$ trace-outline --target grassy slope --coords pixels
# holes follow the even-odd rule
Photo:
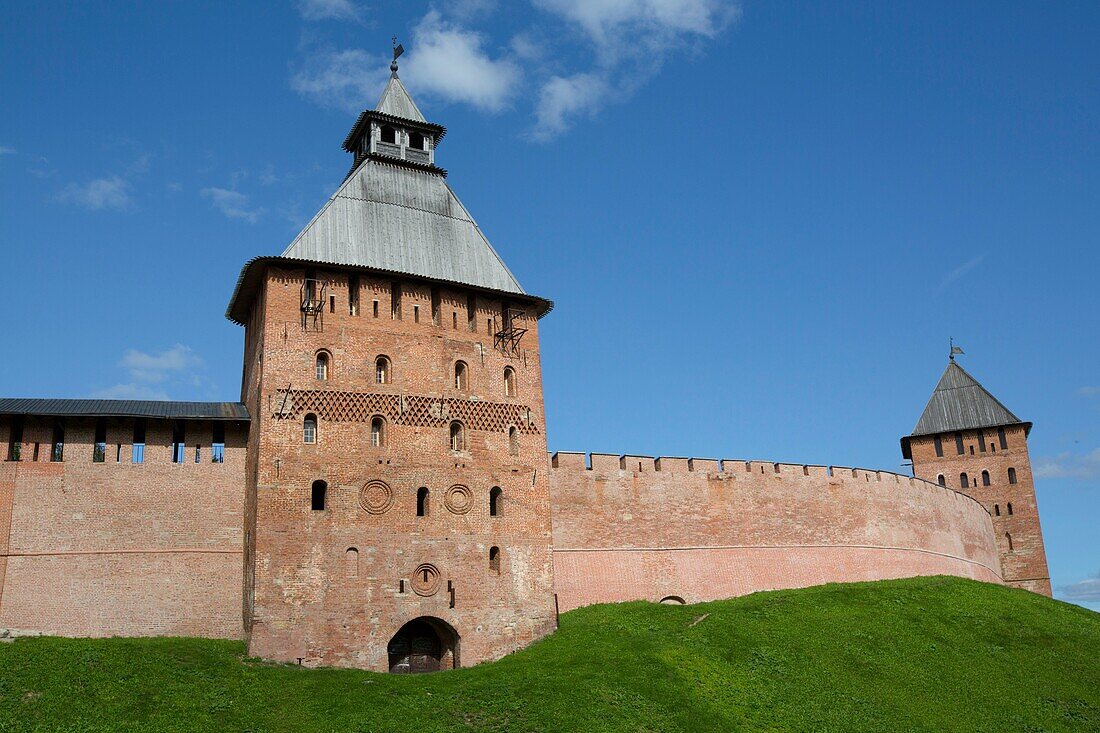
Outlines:
[[[309,670],[244,660],[242,643],[183,639],[72,640],[41,637],[0,645],[0,730],[75,731],[96,730],[405,731],[463,730],[784,731],[1100,731],[1100,614],[1023,592],[958,579],[929,578],[762,593],[734,600],[679,607],[639,603],[592,607],[564,614],[559,632],[530,648],[491,665],[427,676],[401,677],[347,670]]]

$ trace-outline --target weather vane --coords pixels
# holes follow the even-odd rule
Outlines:
[[[398,44],[396,34],[391,39],[393,46],[393,60],[390,66],[391,72],[396,75],[398,68],[397,60],[404,52],[404,45]]]
[[[954,361],[956,355],[960,355],[965,354],[964,350],[960,347],[954,345],[953,338],[952,336],[950,339],[949,361]]]

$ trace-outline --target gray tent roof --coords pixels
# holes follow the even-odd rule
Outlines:
[[[451,282],[507,293],[526,294],[443,177],[427,172],[366,158],[281,255],[285,258],[363,267]]]
[[[88,417],[136,417],[182,419],[239,420],[246,421],[251,419],[244,404],[231,402],[192,402],[136,400],[0,398],[0,414],[21,415]]]
[[[950,361],[942,375],[925,409],[911,435],[915,436],[1023,423],[975,379],[954,361]]]
[[[393,116],[424,123],[426,120],[395,72],[391,76],[375,108],[376,111]]]

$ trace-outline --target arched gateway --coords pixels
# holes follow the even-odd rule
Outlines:
[[[458,664],[458,633],[446,622],[434,617],[420,617],[407,623],[393,636],[388,645],[389,671],[393,673],[414,673],[431,672],[456,668]]]

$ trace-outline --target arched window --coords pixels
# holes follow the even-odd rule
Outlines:
[[[380,416],[372,417],[370,438],[372,447],[381,447],[385,445],[385,420]]]
[[[1010,533],[1005,533],[1005,537],[1008,547],[1009,552],[1014,550],[1014,546],[1012,537]]]
[[[417,503],[416,516],[420,517],[427,516],[429,511],[429,490],[425,487],[420,487],[417,492]]]
[[[491,517],[501,516],[502,504],[502,491],[500,487],[493,487],[490,492],[489,509],[489,513]]]
[[[946,483],[944,474],[939,474],[937,478],[937,483],[941,486],[942,486],[946,487]]]
[[[457,452],[464,450],[465,446],[464,433],[463,425],[459,421],[455,421],[450,424],[450,440],[451,450]]]
[[[969,488],[969,480],[967,474],[964,472],[960,474],[960,484],[962,488]]]
[[[458,361],[455,363],[454,374],[454,385],[456,390],[464,391],[468,389],[468,371],[466,363],[462,361]]]
[[[519,436],[517,428],[514,426],[510,426],[508,435],[509,445],[509,452],[511,456],[519,456]]]
[[[311,509],[314,511],[325,511],[326,505],[327,483],[322,480],[313,481],[311,492]]]
[[[324,381],[328,379],[329,373],[330,358],[327,352],[317,352],[315,366],[315,376],[317,380]]]
[[[1000,516],[1001,514],[1000,508],[999,504],[995,504],[994,507],[994,516]]]
[[[355,547],[346,549],[345,558],[346,577],[351,578],[358,578],[358,551]]]
[[[390,360],[385,355],[379,355],[376,360],[376,380],[377,384],[390,384],[392,379],[391,367]]]
[[[1017,484],[1017,474],[1015,468],[1011,467],[1008,470],[1008,480],[1010,484]]]
[[[410,131],[408,135],[409,139],[408,147],[420,150],[424,150],[424,136],[418,132]]]
[[[670,605],[686,605],[683,597],[671,595],[663,597],[660,601],[661,604]]]
[[[489,555],[489,566],[490,572],[496,575],[500,575],[501,569],[500,547],[494,546],[490,548]]]
[[[317,419],[315,414],[309,414],[305,416],[303,423],[303,441],[307,444],[313,444],[317,442]]]
[[[389,125],[384,125],[381,129],[381,141],[387,143],[396,144],[396,132],[395,128]]]
[[[990,486],[990,475],[988,470],[983,470],[981,474],[982,484],[984,486]]]
[[[1010,516],[1014,514],[1013,507],[1012,503],[1010,501],[1007,505],[1007,514]]]
[[[505,393],[505,397],[514,397],[517,395],[516,386],[516,377],[514,369],[511,367],[506,367],[503,374]]]

